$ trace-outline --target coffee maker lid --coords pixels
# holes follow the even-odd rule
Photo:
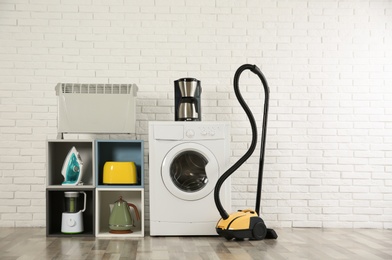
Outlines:
[[[176,82],[181,82],[179,81],[184,82],[190,82],[195,81],[199,82],[200,81],[195,78],[192,78],[188,77],[186,78],[181,78],[175,81]]]

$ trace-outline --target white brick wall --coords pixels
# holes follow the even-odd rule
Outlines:
[[[262,211],[267,222],[270,226],[301,227],[347,227],[392,228],[392,151],[392,87],[392,2],[388,0],[331,0],[317,1],[307,0],[280,1],[274,0],[252,1],[199,1],[177,0],[168,1],[34,0],[1,0],[0,8],[0,226],[45,226],[45,140],[56,137],[57,102],[54,87],[58,82],[118,83],[136,83],[140,87],[138,98],[138,137],[147,141],[147,121],[152,120],[173,120],[173,81],[181,77],[190,76],[200,79],[203,87],[202,102],[204,120],[232,121],[232,163],[244,153],[250,139],[250,129],[232,91],[232,80],[235,70],[245,62],[259,65],[270,83],[271,96]],[[253,207],[258,156],[258,152],[233,177],[233,204],[236,208]],[[260,122],[263,95],[259,81],[245,72],[241,79],[244,94]]]

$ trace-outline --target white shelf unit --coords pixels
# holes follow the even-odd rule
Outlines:
[[[96,188],[96,210],[95,214],[96,218],[95,236],[103,238],[121,238],[140,237],[144,237],[144,189],[142,188]],[[140,217],[140,220],[137,220],[135,213],[133,209],[131,209],[131,214],[135,223],[135,227],[131,229],[134,232],[127,234],[113,234],[109,232],[110,203],[111,205],[121,197],[126,201],[135,205],[138,209]]]
[[[144,142],[140,140],[96,140],[95,146],[96,150],[96,168],[96,205],[95,220],[96,226],[95,233],[96,237],[114,237],[118,238],[137,237],[144,237],[144,151]],[[133,209],[130,210],[134,218],[136,226],[132,229],[133,233],[125,234],[115,234],[109,233],[109,222],[110,212],[109,205],[118,200],[120,196],[129,203],[133,203],[138,209],[140,216],[140,221],[136,221]],[[137,184],[112,185],[103,183],[103,168],[106,161],[115,161],[119,162],[124,161],[131,161],[135,163],[137,170]]]
[[[88,236],[125,238],[134,237],[144,237],[144,145],[143,141],[139,140],[71,140],[58,139],[47,141],[47,183],[46,192],[47,196],[46,201],[46,223],[47,236],[70,236],[61,233],[61,216],[63,210],[64,191],[84,191],[88,194],[87,203],[87,209],[84,215],[85,229],[84,233],[74,235],[77,236]],[[109,233],[109,222],[110,210],[109,205],[118,200],[120,196],[129,203],[135,204],[138,209],[140,217],[140,221],[135,221],[136,227],[132,229],[133,233],[127,234],[115,234]],[[103,184],[103,166],[106,161],[134,161],[137,167],[138,183],[131,185],[107,185]],[[62,166],[69,151],[73,146],[77,149],[81,156],[83,163],[83,174],[82,179],[83,185],[62,185],[64,178],[61,173]],[[130,210],[134,217],[133,209]]]
[[[46,232],[47,236],[70,236],[61,232],[61,221],[62,213],[64,210],[64,191],[84,191],[87,195],[86,209],[83,214],[84,230],[81,234],[73,234],[73,236],[94,236],[95,218],[94,214],[95,210],[95,176],[94,141],[92,140],[47,140],[47,165],[46,210]],[[83,163],[82,174],[82,179],[83,185],[62,185],[64,178],[61,172],[66,156],[73,146],[75,147],[80,154]]]
[[[64,189],[71,188],[78,188],[82,189],[87,188],[95,188],[95,170],[94,145],[94,141],[90,140],[47,140],[47,187],[54,188]],[[62,185],[63,180],[64,182],[64,177],[61,173],[62,167],[64,163],[66,156],[73,146],[74,146],[79,153],[83,163],[82,176],[81,182],[82,180],[83,185],[72,186],[70,185]]]

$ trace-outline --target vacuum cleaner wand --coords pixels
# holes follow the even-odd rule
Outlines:
[[[217,228],[217,232],[221,235],[229,239],[232,238],[247,238],[259,239],[268,238],[277,239],[277,234],[271,229],[267,229],[263,220],[259,217],[263,174],[265,152],[266,136],[269,101],[269,88],[266,79],[260,70],[256,65],[245,64],[239,67],[236,72],[234,78],[234,92],[240,104],[244,110],[250,122],[252,133],[252,140],[248,151],[218,179],[214,192],[214,198],[216,206],[223,220],[218,222]],[[265,97],[264,104],[264,109],[261,140],[260,155],[258,178],[256,200],[255,211],[251,210],[246,210],[230,215],[226,212],[221,203],[219,195],[221,186],[228,177],[234,172],[251,156],[255,149],[257,142],[257,126],[255,120],[251,111],[245,102],[239,90],[239,80],[241,73],[246,70],[249,70],[256,74],[261,80],[264,90]],[[248,217],[251,226],[234,232],[235,228],[229,229],[228,226],[232,224],[234,220],[244,216],[244,213]]]
[[[255,66],[254,70],[251,70],[257,75],[258,75],[261,80],[263,84],[265,96],[264,101],[264,107],[263,116],[262,131],[261,142],[260,153],[259,168],[258,177],[258,181],[256,197],[256,204],[255,209],[258,215],[260,215],[261,194],[263,175],[264,168],[265,148],[266,143],[267,125],[268,116],[269,100],[269,89],[268,84],[264,76],[257,66]]]

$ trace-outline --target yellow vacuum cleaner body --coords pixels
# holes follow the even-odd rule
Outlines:
[[[230,214],[228,218],[226,219],[221,218],[218,222],[216,226],[216,230],[219,235],[229,240],[233,239],[239,239],[239,240],[248,238],[251,239],[260,240],[265,238],[267,233],[267,229],[263,221],[257,214],[254,210],[246,209],[248,210],[240,210],[237,212]]]

